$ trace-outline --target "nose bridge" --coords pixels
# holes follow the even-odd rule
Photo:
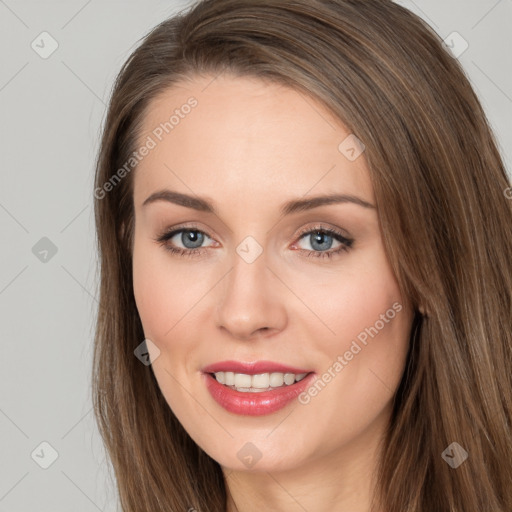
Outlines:
[[[218,318],[218,325],[228,330],[234,337],[247,338],[261,329],[270,330],[281,329],[285,321],[284,307],[279,298],[278,284],[273,282],[276,278],[267,266],[268,262],[264,248],[252,237],[247,237],[236,247],[236,251],[233,256],[231,271],[227,274],[225,283],[217,306]]]
[[[230,294],[237,294],[246,291],[247,293],[246,298],[250,299],[250,295],[256,294],[259,295],[266,286],[267,275],[269,271],[267,267],[267,255],[262,246],[255,241],[252,237],[248,237],[237,246],[232,261],[232,270],[229,276],[229,290]]]

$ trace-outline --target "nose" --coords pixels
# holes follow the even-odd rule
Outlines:
[[[248,341],[264,336],[271,336],[283,330],[286,326],[287,318],[285,305],[286,295],[286,288],[276,276],[274,271],[269,268],[264,253],[250,264],[237,255],[235,255],[232,268],[225,277],[220,287],[220,295],[217,310],[217,324],[219,328],[227,332],[234,338],[241,340]]]

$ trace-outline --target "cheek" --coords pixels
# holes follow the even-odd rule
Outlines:
[[[203,310],[218,278],[219,269],[198,264],[180,262],[163,248],[154,246],[143,240],[139,243],[135,238],[133,258],[133,286],[135,300],[144,331],[145,336],[158,344],[161,350],[168,350],[188,352],[196,347],[197,342],[193,333],[204,323]],[[173,343],[174,340],[180,340],[179,344]],[[197,329],[190,329],[193,325]]]
[[[397,282],[385,259],[378,258],[376,252],[371,263],[353,266],[349,271],[340,273],[331,283],[325,284],[320,292],[309,295],[311,307],[329,328],[331,333],[315,320],[302,326],[311,342],[311,351],[316,357],[319,372],[318,379],[301,398],[300,403],[305,405],[304,411],[318,411],[324,423],[337,426],[324,446],[327,453],[349,439],[357,437],[385,413],[401,379],[406,360],[413,314],[407,303],[403,303]],[[318,335],[320,331],[327,334]]]
[[[135,300],[146,337],[150,339],[162,339],[164,333],[172,327],[172,323],[178,302],[176,290],[180,285],[175,272],[170,272],[164,258],[159,254],[160,250],[156,250],[148,244],[138,242],[136,237],[134,246],[133,259],[133,286]]]
[[[357,415],[368,415],[368,421],[388,401],[400,380],[406,359],[413,315],[408,303],[404,303],[396,280],[382,249],[378,247],[373,251],[361,253],[330,279],[323,276],[316,281],[320,286],[312,288],[310,279],[302,277],[298,282],[300,292],[315,316],[307,315],[311,319],[302,324],[302,330],[308,331],[307,337],[311,342],[311,348],[322,361],[319,378],[325,382],[329,391],[319,397],[318,403],[327,408],[342,396],[347,410],[358,411]],[[317,386],[322,390],[322,383]]]
[[[306,315],[312,327],[315,322],[321,330],[322,335],[312,333],[311,339],[323,343],[330,353],[329,346],[340,350],[350,345],[350,341],[358,337],[364,341],[365,335],[369,337],[368,330],[374,333],[375,326],[382,337],[391,337],[407,328],[407,322],[401,322],[398,318],[408,316],[396,310],[404,311],[406,306],[403,302],[398,285],[381,246],[376,246],[352,255],[334,272],[319,272],[314,276],[299,272],[287,277],[295,282],[294,292],[301,298],[313,315]]]

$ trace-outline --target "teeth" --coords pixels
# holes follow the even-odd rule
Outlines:
[[[308,373],[297,374],[289,373],[282,373],[276,372],[251,375],[231,372],[215,372],[215,379],[220,383],[242,392],[260,392],[265,391],[285,385],[291,385],[303,379]]]
[[[283,386],[284,380],[284,374],[282,373],[273,373],[269,375],[269,385],[272,387],[278,387]]]
[[[250,388],[252,383],[252,379],[251,375],[242,374],[238,373],[235,373],[234,378],[234,386],[237,388]]]
[[[284,382],[286,385],[290,385],[294,383],[295,381],[295,375],[293,374],[287,373],[285,374],[284,375]]]
[[[268,373],[264,374],[257,374],[252,376],[251,382],[251,386],[248,386],[258,389],[267,389],[270,385],[270,378]]]

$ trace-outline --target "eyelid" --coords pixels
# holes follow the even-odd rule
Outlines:
[[[297,235],[294,235],[298,238],[302,237],[304,234],[308,234],[312,232],[319,231],[330,232],[334,233],[347,241],[353,241],[350,235],[344,230],[331,226],[326,225],[326,223],[317,223],[313,226],[311,226],[301,229]]]
[[[178,225],[171,228],[164,228],[160,235],[156,239],[157,241],[163,238],[167,239],[171,238],[181,231],[195,231],[204,235],[210,239],[214,241],[214,238],[208,234],[208,232],[202,229],[196,224],[187,224],[183,225]]]
[[[347,241],[351,241],[351,236],[346,230],[329,225],[329,223],[323,223],[319,222],[314,225],[302,228],[295,236],[297,238],[314,231],[331,231],[342,237]],[[185,223],[184,225],[179,224],[171,228],[164,228],[161,236],[166,236],[171,234],[175,234],[178,232],[187,230],[200,232],[209,238],[214,239],[204,230],[194,223],[190,224]]]
[[[341,245],[338,249],[327,251],[315,251],[298,248],[298,251],[309,253],[308,256],[315,255],[329,257],[333,256],[344,250],[349,250],[352,246],[354,239],[344,230],[331,226],[327,226],[326,223],[316,223],[315,225],[302,228],[294,237],[294,241],[292,247],[296,245],[304,235],[311,234],[318,231],[325,233],[339,241]],[[177,234],[183,231],[194,231],[202,234],[211,240],[216,241],[207,232],[199,228],[197,224],[189,224],[185,223],[184,225],[178,225],[165,230],[158,236],[154,240],[164,246],[165,249],[171,252],[187,254],[188,256],[199,255],[209,247],[201,247],[193,249],[184,249],[180,247],[169,247],[165,244]]]

